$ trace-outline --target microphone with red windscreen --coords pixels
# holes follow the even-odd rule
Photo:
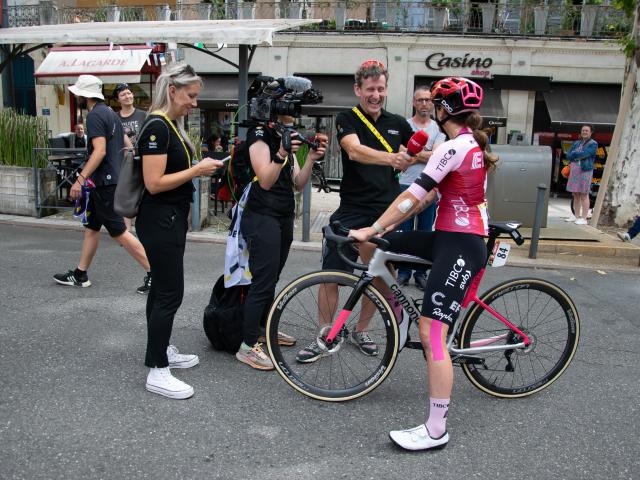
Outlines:
[[[407,144],[407,152],[410,156],[414,156],[420,153],[424,148],[428,141],[429,136],[424,130],[419,130],[414,133],[410,139]]]

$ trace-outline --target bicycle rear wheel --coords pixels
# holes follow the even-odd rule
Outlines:
[[[552,283],[537,279],[516,279],[502,283],[484,294],[481,300],[516,326],[531,339],[532,343],[525,348],[471,355],[481,362],[462,363],[463,372],[476,387],[490,395],[506,398],[515,398],[531,395],[549,386],[566,370],[574,355],[579,341],[580,327],[578,314],[574,304],[564,291]],[[485,343],[487,338],[500,339],[491,342],[492,346],[521,342],[521,338],[477,303],[466,315],[458,339],[458,344],[465,348]]]
[[[366,331],[378,348],[377,355],[369,356],[362,353],[356,345],[351,342],[351,335],[360,317],[362,301],[358,302],[347,318],[345,325],[336,338],[338,343],[313,362],[301,363],[296,360],[297,353],[321,337],[319,321],[319,289],[322,284],[338,284],[338,297],[334,306],[337,314],[351,294],[359,278],[351,273],[336,271],[318,271],[299,277],[282,290],[274,300],[267,322],[267,346],[276,370],[289,385],[301,393],[311,398],[334,402],[350,400],[363,396],[379,386],[389,374],[396,360],[398,349],[398,328],[389,304],[376,288],[370,285],[364,291],[362,295],[372,302],[375,308]],[[294,336],[297,342],[295,347],[279,346],[277,340],[278,330]]]

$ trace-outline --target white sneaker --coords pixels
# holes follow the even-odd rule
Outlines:
[[[575,222],[577,218],[573,214],[567,218],[564,219],[564,221],[569,222]]]
[[[173,345],[169,345],[167,349],[167,355],[169,363],[169,368],[189,368],[199,364],[199,359],[197,355],[192,355],[180,354],[177,348]]]
[[[432,438],[429,434],[425,424],[421,424],[420,426],[410,429],[390,432],[389,436],[394,443],[403,448],[409,450],[420,450],[444,448],[450,439],[447,431],[440,437],[436,439]]]
[[[588,225],[588,221],[586,219],[582,218],[577,218],[574,223],[577,225]]]
[[[617,232],[617,236],[623,241],[626,242],[630,242],[631,240],[631,238],[628,232]]]
[[[146,382],[146,388],[148,391],[174,399],[187,399],[194,395],[194,390],[191,386],[172,376],[169,367],[163,368],[150,368],[150,370]]]

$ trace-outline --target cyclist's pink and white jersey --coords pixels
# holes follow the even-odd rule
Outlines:
[[[455,139],[446,142],[438,147],[433,153],[422,173],[408,189],[417,199],[421,199],[437,184],[440,197],[435,225],[436,230],[477,234],[484,236],[488,235],[488,216],[485,196],[486,176],[482,150],[474,139],[471,131],[464,128]]]

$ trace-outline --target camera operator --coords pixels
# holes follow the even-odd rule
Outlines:
[[[235,357],[239,360],[258,370],[270,370],[274,368],[270,358],[265,354],[259,341],[266,341],[260,332],[274,298],[277,281],[287,259],[293,238],[294,213],[295,209],[294,190],[300,191],[309,180],[314,162],[324,156],[328,138],[323,135],[316,135],[317,148],[310,148],[304,166],[300,168],[295,153],[301,146],[301,138],[292,128],[294,116],[280,114],[295,105],[282,100],[289,92],[281,78],[280,85],[273,89],[273,83],[266,103],[279,104],[268,114],[272,121],[263,122],[262,111],[257,114],[252,110],[251,117],[258,120],[260,124],[249,129],[246,142],[252,167],[257,178],[251,185],[240,223],[240,231],[248,246],[250,271],[252,276],[251,283],[244,306],[243,341]],[[282,345],[294,345],[295,339],[283,333],[278,333],[278,342]],[[299,116],[299,110],[290,112]],[[264,106],[264,98],[258,98]],[[267,90],[260,90],[261,95]]]

